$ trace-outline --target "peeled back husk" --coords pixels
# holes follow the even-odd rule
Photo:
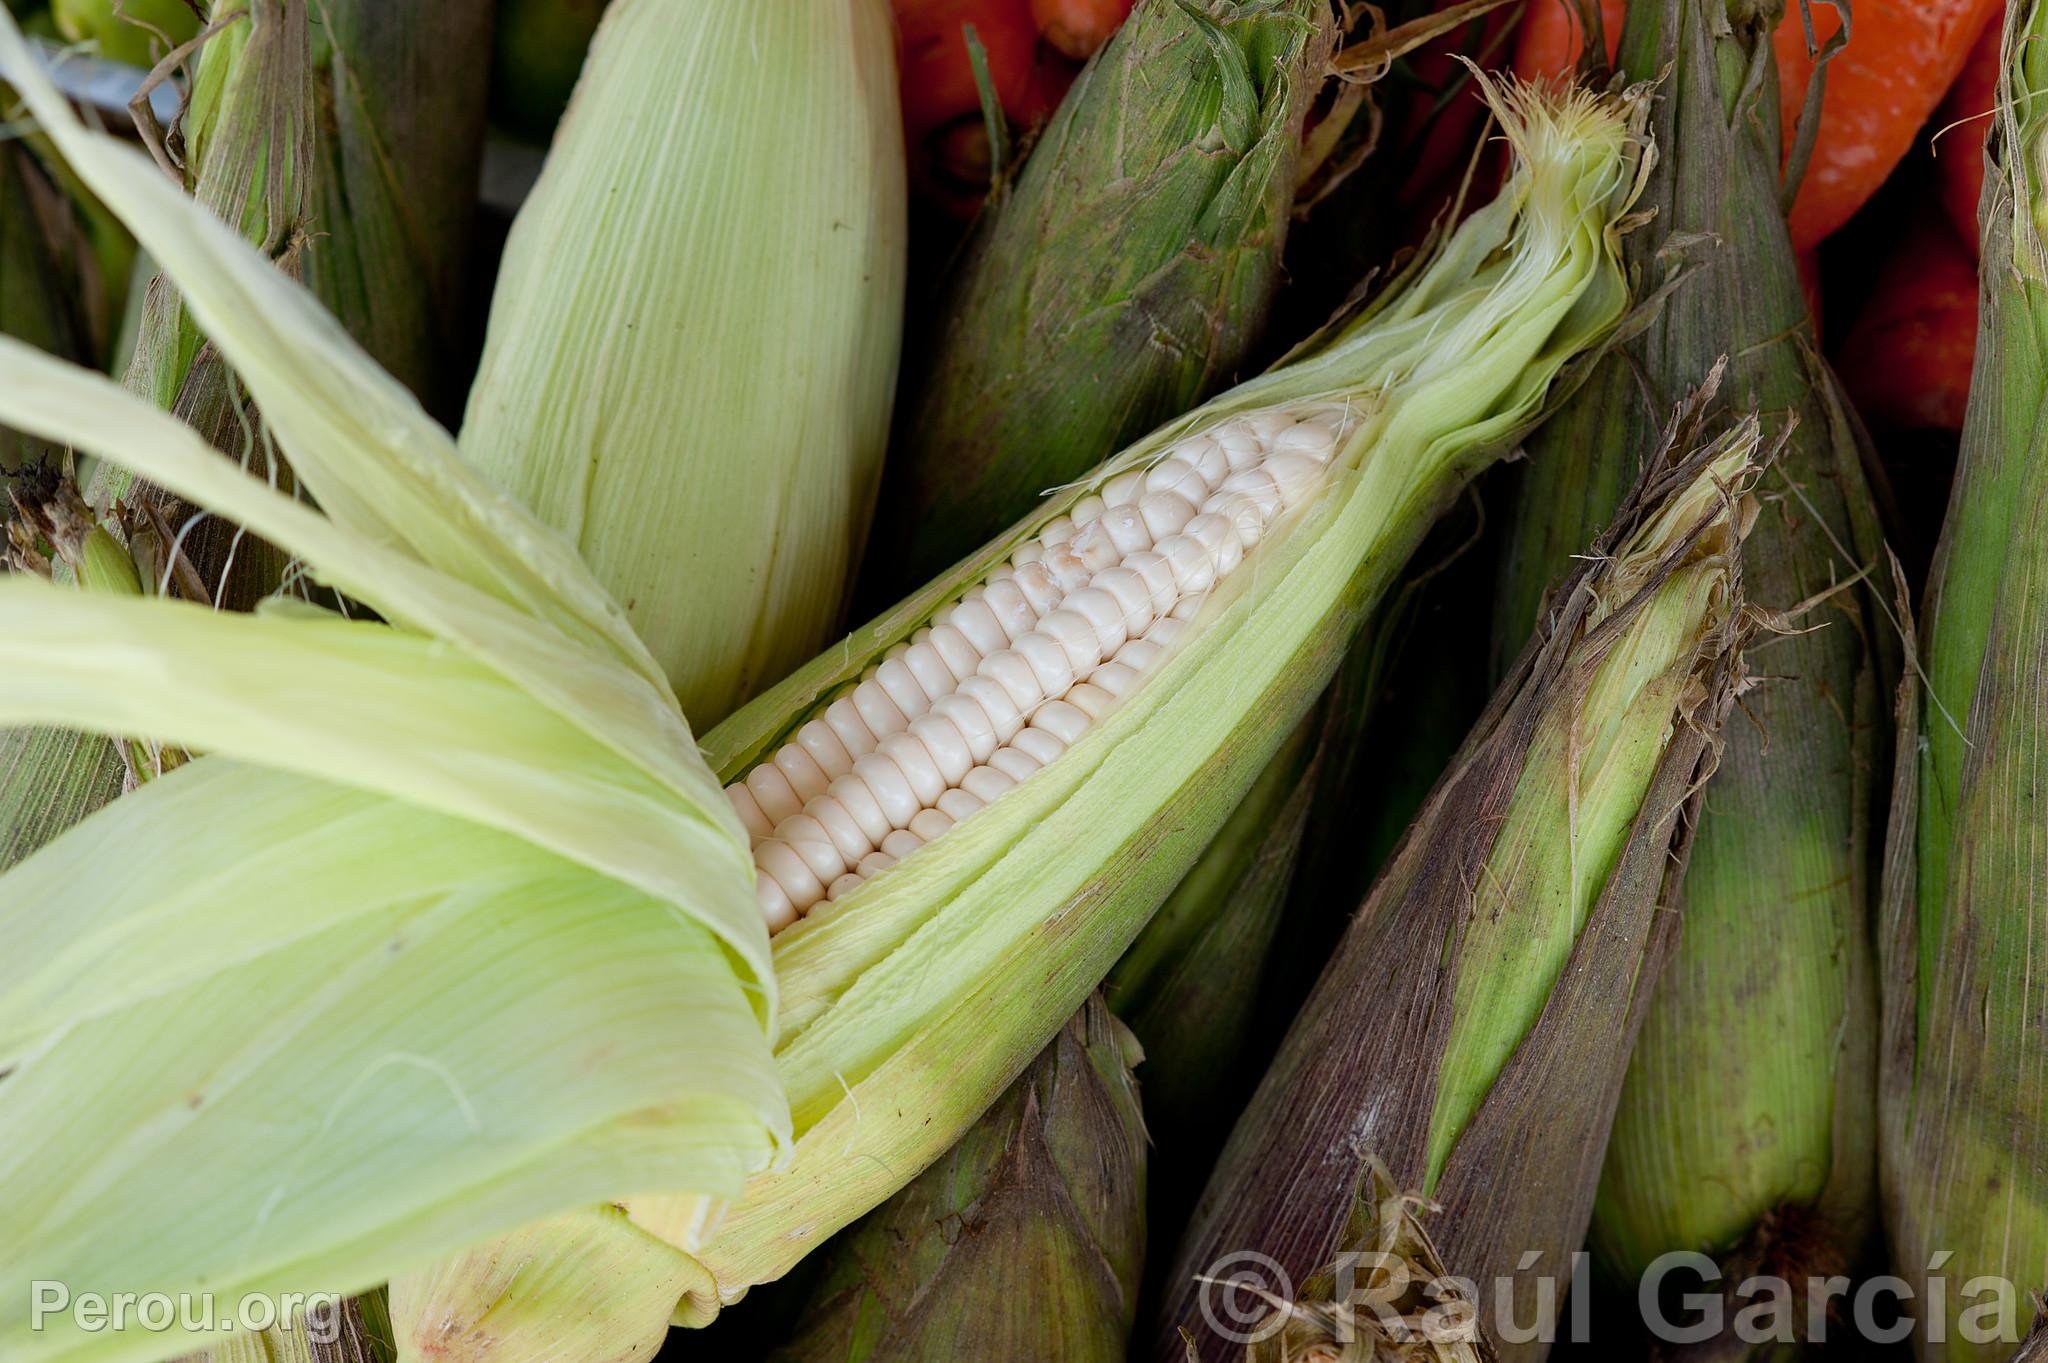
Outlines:
[[[0,720],[147,735],[208,754],[105,808],[0,878],[0,1142],[0,1354],[16,1360],[142,1360],[218,1339],[179,1331],[86,1330],[69,1314],[32,1324],[30,1282],[52,1278],[79,1292],[348,1293],[535,1219],[654,1186],[730,1196],[788,1145],[788,1113],[769,1051],[777,988],[754,906],[746,840],[653,660],[567,543],[479,476],[403,387],[369,361],[318,302],[129,148],[83,127],[0,17],[0,64],[70,165],[142,239],[251,396],[313,506],[224,460],[196,430],[100,377],[5,341],[0,421],[113,463],[290,551],[317,582],[376,613],[374,622],[294,601],[239,615],[166,599],[63,590],[20,574],[0,580]]]
[[[196,55],[197,81],[183,122],[185,183],[193,195],[310,288],[377,360],[425,398],[441,383],[453,342],[463,248],[469,243],[483,122],[482,76],[420,71],[418,54],[469,45],[488,17],[484,0],[455,0],[429,7],[387,6],[368,0],[321,0],[316,24],[306,4],[220,0],[219,26]],[[129,387],[178,415],[231,458],[288,488],[290,475],[261,431],[261,418],[217,352],[209,348],[169,278],[149,282],[133,352],[122,357]],[[120,792],[125,764],[108,740],[42,728],[0,730],[0,766],[34,776],[0,786],[0,870]],[[181,578],[223,606],[244,610],[280,586],[289,563],[274,547],[217,518],[193,517],[190,508],[116,467],[103,467],[90,491],[103,511],[119,500],[166,552],[175,541],[185,566]],[[172,584],[152,573],[149,589]]]
[[[1142,473],[1228,424],[1322,425],[1329,452],[1324,490],[1282,519],[1215,591],[1153,672],[1055,760],[948,833],[775,938],[775,969],[782,993],[777,1061],[799,1135],[794,1155],[719,1214],[700,1199],[642,1195],[626,1203],[652,1254],[697,1273],[675,1319],[699,1324],[755,1284],[776,1279],[835,1231],[883,1201],[939,1156],[1004,1089],[1105,975],[1325,684],[1351,634],[1447,502],[1539,414],[1557,374],[1609,334],[1628,304],[1615,252],[1645,148],[1633,131],[1640,99],[1509,90],[1498,94],[1519,165],[1503,192],[1388,294],[1280,367],[1152,433],[943,577],[861,629],[706,736],[705,751],[723,781],[734,782],[1011,554],[1121,476]],[[419,1316],[445,1357],[498,1358],[492,1316],[555,1311],[547,1300],[443,1289]],[[589,1320],[585,1348],[555,1352],[553,1360],[650,1356],[666,1319]],[[560,1224],[507,1238],[489,1256],[496,1262],[553,1264]]]
[[[1544,1345],[1502,1329],[1501,1304],[1524,1331],[1552,1325],[1591,1207],[1600,1156],[1633,1034],[1677,927],[1673,896],[1697,784],[1711,768],[1720,726],[1737,692],[1742,603],[1739,540],[1755,510],[1746,500],[1759,435],[1753,418],[1709,441],[1701,436],[1702,394],[1691,401],[1645,480],[1572,578],[1345,934],[1228,1143],[1176,1256],[1150,1358],[1242,1359],[1247,1345],[1205,1322],[1236,1319],[1272,1339],[1288,1322],[1293,1284],[1324,1283],[1323,1307],[1346,1302],[1342,1253],[1379,1250],[1387,1219],[1371,1211],[1391,1196],[1416,1198],[1446,1268],[1479,1287],[1466,1346],[1500,1345],[1503,1358],[1540,1358]],[[1276,1301],[1214,1285],[1256,1254],[1266,1256],[1254,1278]]]
[[[792,1339],[770,1355],[771,1363],[852,1363],[874,1357],[912,1363],[1043,1357],[1070,1363],[1122,1363],[1133,1318],[1145,1240],[1146,1134],[1131,1066],[1140,1059],[1133,1037],[1093,996],[1005,1093],[937,1162],[832,1244],[810,1303]]]
[[[901,322],[906,208],[891,24],[884,0],[799,0],[735,5],[713,0],[619,0],[608,8],[541,176],[513,225],[459,442],[466,457],[575,545],[662,665],[691,720],[703,729],[816,652],[839,627],[865,537],[887,436]]]
[[[1922,1360],[2005,1360],[2036,1319],[2038,1295],[2048,1290],[2048,1177],[2043,1174],[2043,1044],[2048,1028],[2039,981],[2048,957],[2040,920],[2040,888],[2048,878],[2037,748],[2048,714],[2039,663],[2048,644],[2048,604],[2039,590],[2048,556],[2048,464],[2041,413],[2048,386],[2048,193],[2041,171],[2048,112],[2048,5],[2014,4],[2005,19],[1999,95],[1980,210],[1983,243],[1977,355],[1955,484],[1924,604],[1921,663],[1901,687],[1900,735],[1879,944],[1883,987],[1881,1185],[1894,1266],[1920,1299],[1945,1288],[1953,1316],[1944,1338],[1914,1335]]]

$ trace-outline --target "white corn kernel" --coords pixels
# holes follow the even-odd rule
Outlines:
[[[752,840],[772,834],[773,824],[765,815],[751,792],[743,782],[738,782],[724,788],[729,800]]]

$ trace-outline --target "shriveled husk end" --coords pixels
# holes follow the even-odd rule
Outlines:
[[[1232,382],[1260,333],[1278,280],[1306,113],[1316,96],[1334,35],[1331,9],[1310,0],[1197,8],[1166,0],[1144,0],[1075,82],[1012,187],[980,228],[942,302],[928,366],[906,400],[887,468],[868,588],[884,602],[912,590],[978,547],[991,529],[1024,515],[1044,491],[1086,475],[1103,457]]]
[[[1422,1197],[1393,1187],[1385,1166],[1370,1160],[1360,1173],[1358,1192],[1340,1241],[1352,1251],[1304,1282],[1292,1296],[1282,1296],[1255,1282],[1231,1288],[1222,1280],[1205,1284],[1230,1296],[1217,1298],[1217,1316],[1243,1328],[1243,1363],[1377,1363],[1381,1359],[1437,1363],[1489,1363],[1494,1356],[1480,1328],[1480,1312],[1468,1288],[1452,1279],[1428,1233],[1426,1222],[1442,1208]],[[1188,1360],[1201,1357],[1192,1339],[1186,1339]]]
[[[1052,763],[937,840],[775,938],[774,962],[782,999],[777,1057],[799,1136],[793,1158],[723,1209],[694,1198],[634,1197],[627,1203],[637,1224],[696,1255],[717,1283],[678,1306],[677,1323],[702,1324],[754,1284],[777,1278],[831,1234],[879,1204],[942,1154],[997,1097],[1105,976],[1323,687],[1361,619],[1450,497],[1538,417],[1555,377],[1609,335],[1628,304],[1617,242],[1643,160],[1639,99],[1508,90],[1500,95],[1523,160],[1500,199],[1473,216],[1424,266],[1292,360],[1155,432],[719,726],[703,742],[720,780],[734,781],[1024,542],[1117,476],[1149,467],[1182,441],[1249,414],[1317,416],[1339,433],[1325,490],[1282,519],[1219,588],[1152,674]],[[587,1322],[592,1357],[627,1337],[657,1340],[664,1324],[617,1315]]]
[[[1863,469],[1868,443],[1818,348],[1779,207],[1781,157],[1771,39],[1782,5],[1727,6],[1720,0],[1656,0],[1631,5],[1619,55],[1628,75],[1668,74],[1653,122],[1665,153],[1645,189],[1657,226],[1630,241],[1631,264],[1646,280],[1670,286],[1645,328],[1532,440],[1504,558],[1496,657],[1512,657],[1567,557],[1588,542],[1636,474],[1636,454],[1661,418],[1657,395],[1677,391],[1725,353],[1729,402],[1794,425],[1758,492],[1765,508],[1744,549],[1749,598],[1783,615],[1757,647],[1753,672],[1769,679],[1748,696],[1704,801],[1685,886],[1686,928],[1642,1027],[1618,1110],[1589,1241],[1601,1272],[1631,1292],[1657,1256],[1679,1250],[1781,1262],[1796,1277],[1848,1270],[1871,1238],[1875,1145],[1875,972],[1871,936],[1879,854],[1875,811],[1890,738],[1884,699],[1897,674],[1897,647],[1877,581],[1887,565]]]
[[[1145,1237],[1146,1131],[1130,1066],[1140,1058],[1130,1034],[1094,995],[1015,1082],[942,1158],[834,1243],[802,1322],[789,1342],[770,1356],[775,1363],[850,1363],[877,1357],[907,1362],[1040,1357],[1080,1363],[1122,1363],[1133,1319]]]
[[[1943,1278],[1952,1298],[2004,1307],[2000,1331],[1916,1340],[1922,1359],[2004,1359],[2031,1323],[2036,1295],[2048,1289],[2048,1187],[2041,1147],[2047,1092],[2041,1051],[2048,1024],[2037,982],[2045,963],[2039,887],[2048,881],[2036,751],[2048,712],[2039,669],[2048,645],[2048,610],[2038,587],[2048,563],[2048,451],[2041,422],[2048,383],[2048,183],[2043,183],[2048,6],[2023,3],[2007,12],[1999,104],[1987,153],[1978,349],[1960,461],[1925,601],[1923,664],[1900,688],[1900,737],[1880,944],[1884,1005],[1881,1183],[1896,1271],[1924,1295]]]
[[[1343,1239],[1376,1160],[1385,1186],[1443,1204],[1431,1230],[1451,1271],[1482,1285],[1482,1305],[1493,1307],[1496,1283],[1513,1282],[1517,1322],[1558,1305],[1534,1290],[1538,1275],[1565,1276],[1590,1214],[1596,1175],[1630,1043],[1676,927],[1673,898],[1697,785],[1712,768],[1720,727],[1738,688],[1743,606],[1738,546],[1755,513],[1748,499],[1759,435],[1754,418],[1709,441],[1700,426],[1711,385],[1689,403],[1643,482],[1573,577],[1346,933],[1226,1148],[1177,1257],[1154,1357],[1178,1358],[1184,1330],[1199,1358],[1236,1358],[1241,1346],[1204,1324],[1202,1276],[1228,1268],[1231,1254],[1259,1252],[1296,1284],[1327,1267],[1341,1251],[1374,1248]]]
[[[573,541],[667,672],[687,713],[701,730],[819,650],[839,624],[872,509],[890,419],[905,271],[904,176],[890,17],[882,0],[734,6],[710,0],[620,0],[609,7],[539,182],[515,221],[496,288],[485,348],[463,423],[461,448],[487,475]]]

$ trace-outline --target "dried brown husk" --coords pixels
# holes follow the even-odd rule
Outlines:
[[[1713,769],[1722,723],[1738,692],[1742,586],[1733,545],[1750,513],[1738,486],[1648,554],[1612,555],[1659,515],[1667,495],[1689,488],[1733,447],[1754,452],[1753,423],[1709,444],[1700,435],[1711,385],[1688,403],[1649,473],[1577,570],[1344,936],[1226,1149],[1175,1262],[1154,1358],[1236,1359],[1242,1347],[1201,1323],[1202,1275],[1245,1250],[1266,1255],[1291,1282],[1304,1282],[1344,1251],[1374,1249],[1352,1218],[1356,1207],[1395,1191],[1424,1195],[1443,1208],[1429,1223],[1443,1262],[1494,1301],[1494,1282],[1510,1282],[1519,1321],[1539,1311],[1538,1277],[1552,1278],[1551,1310],[1589,1216],[1602,1148],[1632,1037],[1676,930],[1675,895],[1700,783]],[[1660,745],[1638,756],[1642,793],[1611,830],[1618,853],[1526,1034],[1507,1018],[1480,1017],[1481,1028],[1496,1028],[1502,1061],[1465,1122],[1444,1145],[1446,1059],[1463,1004],[1461,966],[1471,950],[1475,886],[1495,871],[1505,819],[1525,785],[1580,830],[1576,775],[1532,766],[1541,734],[1583,722],[1580,706],[1596,670],[1685,563],[1704,553],[1726,579],[1721,608],[1706,611],[1677,663],[1687,678]],[[1503,1356],[1539,1357],[1541,1347],[1523,1344]]]
[[[1646,282],[1675,282],[1646,326],[1535,439],[1510,522],[1495,643],[1510,647],[1539,616],[1548,583],[1589,538],[1635,473],[1632,457],[1666,401],[1718,355],[1728,355],[1727,398],[1791,429],[1783,453],[1758,489],[1765,509],[1744,550],[1749,597],[1780,616],[1753,647],[1749,668],[1757,677],[1704,802],[1685,887],[1686,928],[1644,1024],[1621,1099],[1589,1241],[1599,1270],[1627,1293],[1664,1252],[1701,1251],[1724,1258],[1731,1289],[1743,1264],[1769,1264],[1795,1279],[1849,1271],[1874,1231],[1875,978],[1871,936],[1877,880],[1877,789],[1890,740],[1883,699],[1897,670],[1897,639],[1870,578],[1884,569],[1875,505],[1862,472],[1868,441],[1819,350],[1782,220],[1774,33],[1781,5],[1658,0],[1631,5],[1618,57],[1629,75],[1665,76],[1654,120],[1666,149],[1645,197],[1656,224],[1631,241],[1631,263]]]

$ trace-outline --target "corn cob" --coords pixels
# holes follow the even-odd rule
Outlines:
[[[991,529],[1020,515],[1044,491],[1082,476],[1103,457],[1227,383],[1257,340],[1278,281],[1305,113],[1316,96],[1333,37],[1330,9],[1311,0],[1198,8],[1164,0],[1144,0],[1069,91],[1011,191],[977,236],[939,308],[931,361],[910,393],[888,468],[876,542],[892,549],[870,572],[882,600],[894,599],[976,549]]]
[[[883,0],[733,5],[710,0],[622,0],[608,8],[579,87],[538,183],[513,226],[459,443],[485,473],[573,541],[665,668],[686,712],[702,728],[808,657],[838,628],[871,513],[894,385],[905,249],[903,169],[890,26]]]
[[[1630,73],[1674,72],[1658,117],[1663,157],[1647,192],[1663,227],[1695,242],[1690,268],[1642,333],[1534,441],[1505,560],[1499,644],[1535,623],[1546,579],[1583,544],[1634,471],[1626,462],[1656,400],[1726,352],[1730,397],[1797,424],[1761,491],[1768,508],[1748,541],[1744,571],[1752,599],[1786,613],[1779,636],[1758,644],[1753,670],[1770,678],[1746,703],[1705,801],[1685,885],[1686,929],[1644,1024],[1618,1110],[1589,1240],[1599,1269],[1630,1290],[1660,1254],[1702,1250],[1729,1260],[1731,1288],[1753,1267],[1794,1280],[1849,1271],[1870,1236],[1874,1150],[1873,785],[1883,760],[1882,668],[1891,651],[1880,603],[1854,579],[1882,565],[1875,511],[1861,473],[1864,439],[1816,345],[1779,208],[1779,146],[1770,38],[1780,5],[1663,0],[1630,6],[1619,57]],[[1633,259],[1647,275],[1661,268],[1645,247]]]
[[[760,886],[767,917],[785,923],[815,887],[829,899],[779,933],[773,952],[783,1000],[777,1060],[799,1137],[790,1164],[760,1177],[722,1214],[699,1198],[632,1197],[628,1211],[673,1271],[697,1275],[675,1319],[698,1324],[753,1284],[773,1279],[933,1161],[1003,1090],[1105,974],[1321,689],[1357,624],[1443,506],[1538,411],[1557,372],[1607,333],[1627,305],[1612,253],[1643,149],[1630,130],[1633,102],[1574,92],[1555,100],[1515,89],[1500,96],[1522,162],[1505,191],[1409,278],[1290,361],[1144,438],[997,540],[726,721],[704,739],[712,768],[762,811],[750,832],[768,872]],[[500,1293],[441,1291],[400,1339],[433,1338],[445,1357],[495,1357],[489,1316],[521,1307]],[[863,879],[831,902],[834,813],[802,809],[829,796],[885,857],[899,831],[921,842],[894,865],[850,863]],[[1151,550],[1144,498],[1201,480],[1203,504],[1229,479],[1258,469],[1172,544]],[[1076,570],[1112,576],[1090,597],[1039,616],[1061,653],[1010,642],[1036,592]],[[667,1320],[591,1320],[586,1346],[554,1359],[650,1356]],[[1001,687],[1029,648],[1074,689],[1029,711]],[[927,700],[914,736],[881,667],[942,683],[925,652],[945,664],[955,691]],[[561,1224],[508,1237],[487,1254],[496,1263],[553,1264]],[[798,782],[822,777],[831,737],[857,765],[791,810]],[[1051,757],[1020,781],[989,760],[1006,747],[1035,762],[1034,743]],[[1109,643],[1135,627],[1143,646],[1118,663]],[[1297,500],[1298,480],[1314,478],[1322,491]],[[947,783],[935,794],[921,758]]]
[[[867,591],[916,584],[1032,509],[1044,489],[1078,479],[1125,442],[1223,386],[1258,336],[1275,286],[1301,150],[1302,119],[1329,51],[1333,16],[1325,5],[1223,6],[1211,12],[1153,0],[1140,4],[1068,95],[1017,182],[994,200],[951,286],[885,477],[884,523],[863,577]],[[1212,999],[1198,1014],[1182,1007],[1210,973],[1244,991],[1256,982],[1301,821],[1298,809],[1271,825],[1304,763],[1304,744],[1292,739],[1138,943],[1112,991],[1112,1007],[1141,1009],[1150,1097],[1164,1114],[1166,1180],[1153,1180],[1155,1213],[1183,1202],[1213,1150],[1197,1140],[1192,1098],[1236,1047],[1249,1000]],[[1192,937],[1208,944],[1195,969],[1171,966]],[[1015,773],[1029,770],[1013,753],[996,753]]]
[[[2036,1320],[2038,1294],[2048,1290],[2048,1190],[2041,1154],[2044,1012],[2034,981],[2044,961],[2037,916],[2043,873],[2035,731],[2041,721],[2041,630],[2048,619],[2037,586],[2047,540],[2048,468],[2038,425],[2048,361],[2042,321],[2048,314],[2048,189],[2042,178],[2048,6],[2012,5],[2005,19],[1999,95],[1981,204],[1982,260],[1978,345],[1960,462],[1925,600],[1921,665],[1902,687],[1898,755],[1879,946],[1883,986],[1881,1184],[1895,1267],[1923,1302],[1946,1287],[1949,1329],[1937,1337],[1923,1324],[1914,1341],[1921,1359],[2005,1359]]]
[[[886,1357],[897,1361],[1044,1357],[1071,1363],[1122,1363],[1133,1318],[1145,1237],[1146,1136],[1130,1065],[1137,1060],[1135,1041],[1093,996],[995,1105],[937,1162],[835,1243],[809,1307],[791,1341],[770,1355],[771,1363],[822,1363]]]
[[[149,597],[63,592],[18,573],[0,581],[0,721],[155,734],[209,754],[109,806],[0,878],[0,930],[19,948],[0,960],[0,1283],[0,1352],[11,1360],[152,1358],[194,1341],[173,1332],[85,1332],[69,1316],[30,1323],[32,1278],[125,1291],[350,1291],[536,1217],[648,1186],[730,1195],[788,1141],[788,1115],[766,1039],[776,994],[743,838],[653,660],[568,545],[476,474],[407,391],[367,359],[315,300],[131,150],[86,129],[38,70],[11,22],[0,18],[0,65],[73,169],[135,229],[253,400],[318,511],[222,459],[193,429],[116,385],[15,342],[0,342],[0,421],[124,467],[294,553],[317,579],[390,623],[351,620],[303,602],[240,615]]]
[[[1287,1278],[1265,1284],[1284,1298],[1343,1251],[1374,1248],[1345,1239],[1354,1208],[1407,1192],[1443,1205],[1433,1235],[1450,1270],[1481,1286],[1477,1307],[1495,1311],[1494,1283],[1513,1281],[1517,1325],[1549,1325],[1561,1292],[1541,1298],[1538,1275],[1564,1276],[1590,1212],[1598,1159],[1635,1026],[1674,932],[1668,867],[1683,860],[1684,818],[1734,695],[1741,606],[1740,537],[1754,512],[1744,499],[1759,435],[1753,418],[1707,443],[1699,427],[1711,384],[1683,408],[1645,482],[1569,584],[1353,922],[1228,1144],[1178,1254],[1153,1358],[1238,1358],[1243,1342],[1202,1326],[1203,1276],[1250,1250],[1266,1255]],[[1480,1338],[1501,1342],[1504,1358],[1541,1357],[1541,1349],[1505,1333],[1499,1315],[1483,1314]],[[1269,1318],[1275,1330],[1287,1319],[1284,1300]]]

